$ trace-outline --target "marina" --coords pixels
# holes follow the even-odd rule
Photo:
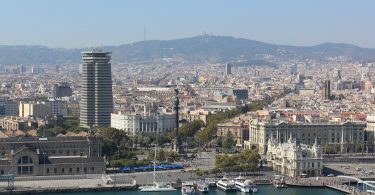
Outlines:
[[[346,193],[344,193],[327,188],[319,188],[297,187],[291,187],[283,189],[277,189],[270,185],[260,185],[258,191],[254,194],[261,195],[268,195],[272,194],[283,195],[296,195],[300,194],[307,195],[317,195],[315,194],[324,195],[342,195]],[[122,191],[108,191],[104,192],[86,192],[68,193],[64,193],[64,195],[121,195],[125,193]],[[211,195],[219,195],[226,194],[237,195],[244,194],[241,192],[224,192],[221,190],[213,188],[206,194]],[[153,192],[152,195],[180,195],[182,191],[178,190],[179,191],[165,192]],[[135,190],[131,190],[126,192],[127,195],[139,195],[146,194]],[[61,193],[49,193],[48,195],[61,195]]]

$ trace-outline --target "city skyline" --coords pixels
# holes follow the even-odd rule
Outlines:
[[[375,30],[370,24],[373,17],[372,8],[375,4],[370,1],[352,2],[348,1],[310,2],[290,1],[286,2],[256,1],[238,1],[234,3],[229,1],[189,1],[177,2],[166,0],[154,2],[138,1],[111,1],[105,4],[100,1],[70,1],[58,2],[40,1],[32,2],[17,0],[15,1],[4,1],[0,11],[0,17],[4,18],[0,35],[0,45],[41,45],[51,47],[58,47],[69,48],[125,44],[145,40],[168,40],[194,36],[205,33],[238,37],[276,44],[297,45],[316,45],[326,42],[348,43],[368,48],[375,48],[375,42],[371,38]],[[104,24],[104,28],[98,28],[98,23]]]

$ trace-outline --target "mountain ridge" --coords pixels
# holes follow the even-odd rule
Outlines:
[[[240,58],[248,60],[265,60],[262,56],[267,55],[271,55],[277,58],[288,59],[296,57],[309,58],[324,59],[328,57],[343,56],[363,61],[375,59],[375,49],[371,48],[364,48],[354,45],[346,43],[334,43],[328,42],[311,46],[296,46],[272,44],[259,41],[228,36],[199,35],[199,36],[169,40],[148,40],[114,46],[103,46],[102,48],[107,51],[111,51],[114,62],[158,61],[164,58],[169,58],[178,57],[193,63],[201,63],[209,61],[222,62],[229,61]],[[0,45],[0,64],[51,64],[80,63],[80,52],[90,48],[54,48],[38,45]]]

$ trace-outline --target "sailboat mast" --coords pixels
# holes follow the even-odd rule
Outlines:
[[[156,149],[157,145],[155,144],[154,159],[154,167],[153,180],[154,184],[156,180],[156,170],[155,165],[156,167],[156,162],[157,148]]]

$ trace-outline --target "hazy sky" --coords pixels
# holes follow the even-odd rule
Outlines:
[[[147,39],[158,39],[165,40],[195,36],[205,32],[220,35],[228,35],[273,43],[297,45],[313,45],[325,42],[342,42],[355,44],[364,47],[370,47],[375,48],[375,0],[370,0],[0,0],[0,45],[42,45],[54,47],[64,47],[68,48],[77,47],[112,45],[118,45],[143,40],[144,25],[147,27]]]

